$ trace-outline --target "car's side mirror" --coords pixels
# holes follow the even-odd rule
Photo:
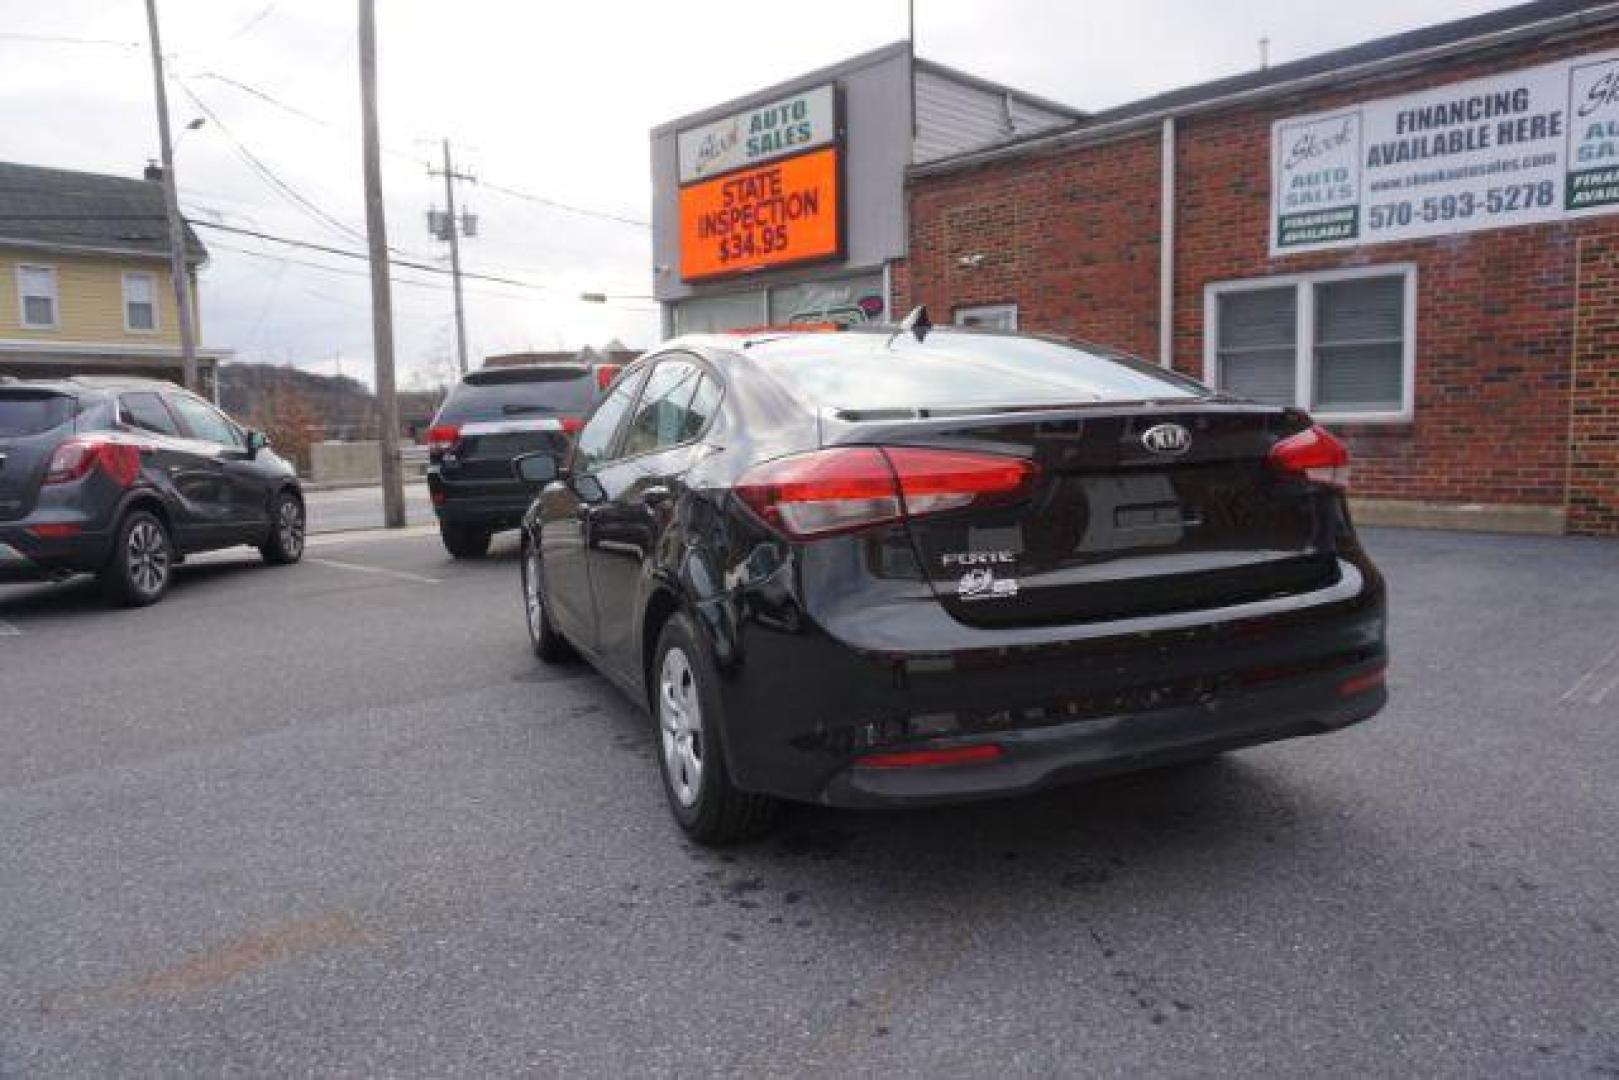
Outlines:
[[[263,431],[251,430],[246,434],[246,446],[249,457],[253,457],[270,446],[270,439]]]
[[[534,487],[540,487],[558,478],[558,468],[555,456],[545,452],[535,452],[518,457],[514,461],[514,468],[518,479],[524,483]]]
[[[568,482],[575,494],[585,503],[590,504],[606,501],[606,494],[604,489],[596,477],[587,474],[571,475]]]

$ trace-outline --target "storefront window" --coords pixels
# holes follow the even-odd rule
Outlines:
[[[770,289],[770,324],[781,326],[803,323],[833,322],[848,325],[882,320],[884,316],[883,280],[880,274],[837,280],[776,287]]]
[[[761,290],[684,300],[674,306],[674,326],[676,334],[715,332],[762,325],[767,322],[765,306],[765,293]]]
[[[960,326],[1011,331],[1017,330],[1017,305],[1010,303],[995,304],[956,308],[953,314],[955,324]]]

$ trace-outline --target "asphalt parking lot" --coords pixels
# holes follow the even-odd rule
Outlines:
[[[587,668],[543,668],[526,651],[510,537],[485,562],[452,564],[428,529],[316,538],[304,565],[269,569],[248,551],[189,563],[164,604],[138,613],[106,611],[88,583],[0,591],[0,1075],[255,1073],[927,1074],[1619,1075],[1619,544],[1369,530],[1393,592],[1393,703],[1380,719],[1335,736],[1252,750],[1199,766],[970,808],[891,815],[798,809],[775,839],[716,854],[683,843],[662,804],[647,721]]]

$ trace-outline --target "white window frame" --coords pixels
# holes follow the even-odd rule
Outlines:
[[[1009,321],[1004,329],[1015,332],[1018,328],[1018,305],[1013,302],[979,305],[970,305],[955,308],[952,313],[953,323],[958,326],[967,326],[966,319],[972,316],[986,320],[1005,316]]]
[[[18,312],[18,324],[21,328],[31,330],[54,330],[59,328],[61,319],[60,304],[60,292],[57,266],[34,264],[18,264],[15,271]],[[51,302],[52,314],[52,321],[48,323],[29,322],[26,301],[30,295],[37,297],[42,294],[31,294],[26,292],[24,282],[26,271],[36,271],[48,274],[51,282],[49,298]]]
[[[1295,288],[1295,405],[1322,420],[1351,423],[1405,423],[1414,420],[1417,329],[1417,269],[1414,263],[1391,263],[1305,273],[1251,278],[1209,283],[1204,287],[1204,370],[1211,385],[1222,387],[1222,374],[1219,370],[1219,297],[1232,293],[1288,287]],[[1378,277],[1402,277],[1403,283],[1402,404],[1399,410],[1361,411],[1313,410],[1315,327],[1315,285]]]
[[[123,309],[123,323],[126,332],[140,334],[155,334],[161,330],[161,319],[157,288],[156,275],[146,271],[125,271],[122,275]],[[148,301],[152,309],[152,325],[146,328],[132,326],[130,319],[130,281],[137,278],[144,279],[148,282],[150,294]]]

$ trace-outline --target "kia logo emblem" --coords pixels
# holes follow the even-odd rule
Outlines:
[[[1151,427],[1142,434],[1141,441],[1144,447],[1153,453],[1165,455],[1177,455],[1187,452],[1191,443],[1191,435],[1187,428],[1177,423],[1165,423]]]

